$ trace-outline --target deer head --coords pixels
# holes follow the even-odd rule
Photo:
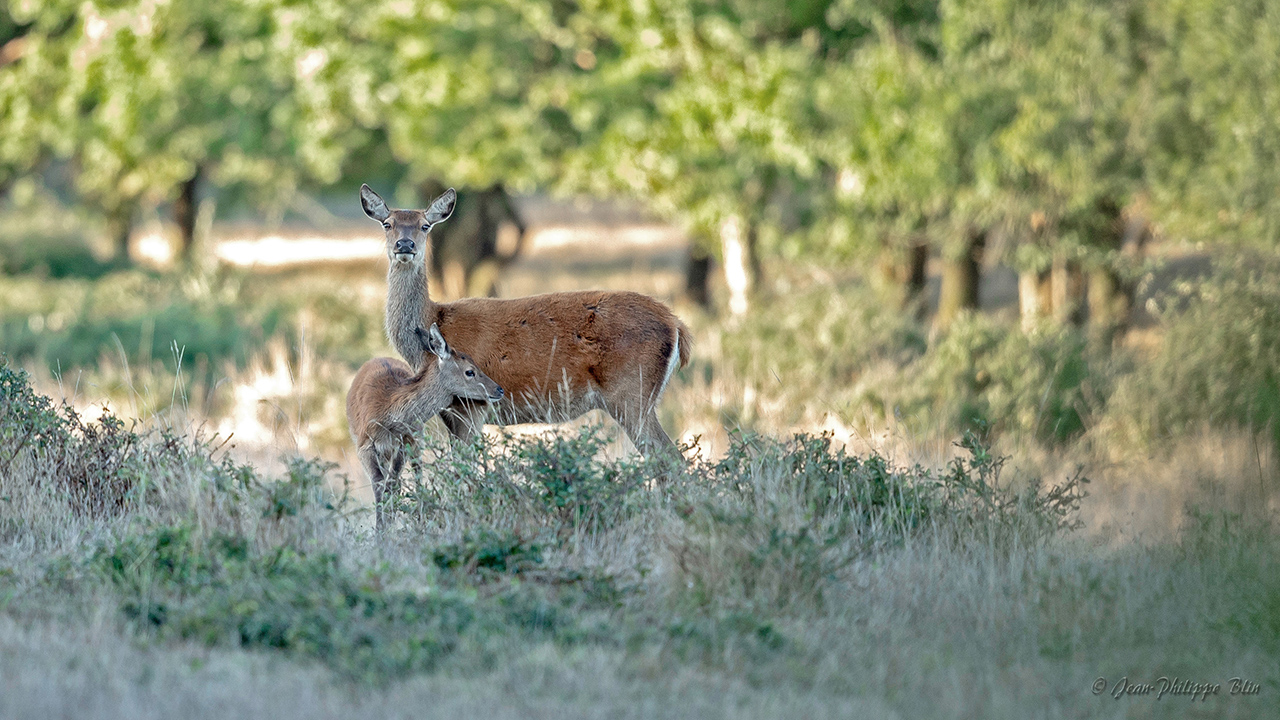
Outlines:
[[[455,397],[466,399],[497,401],[504,396],[504,389],[482,372],[468,355],[452,349],[447,343],[440,332],[437,325],[433,323],[425,333],[419,326],[415,331],[425,351],[437,357],[437,372],[435,380],[444,391]]]
[[[456,204],[456,193],[451,187],[433,201],[425,211],[415,210],[390,210],[379,195],[366,184],[362,184],[360,195],[363,211],[371,218],[381,223],[385,232],[387,256],[392,265],[407,265],[419,268],[425,264],[430,248],[427,238],[432,227],[449,218]]]

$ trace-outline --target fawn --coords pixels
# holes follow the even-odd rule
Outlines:
[[[425,333],[418,327],[415,334],[422,363],[416,374],[401,360],[390,358],[375,358],[364,363],[355,376],[347,396],[347,417],[359,459],[372,484],[375,500],[375,526],[380,531],[385,527],[384,504],[398,489],[407,447],[428,419],[450,405],[457,398],[482,402],[500,400],[505,391],[481,370],[470,357],[451,348],[433,323]]]

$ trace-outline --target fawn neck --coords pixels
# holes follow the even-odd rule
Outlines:
[[[400,263],[392,259],[388,272],[388,292],[386,308],[385,327],[388,338],[395,349],[410,365],[415,372],[422,371],[427,355],[415,332],[415,328],[428,326],[435,318],[437,305],[429,298],[425,263]]]
[[[449,405],[453,397],[440,380],[441,369],[433,359],[429,358],[426,366],[409,382],[397,389],[392,404],[392,422],[396,424],[416,426]]]

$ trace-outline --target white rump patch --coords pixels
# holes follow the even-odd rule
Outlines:
[[[655,405],[659,402],[672,376],[678,368],[680,355],[679,338],[679,328],[677,325],[673,330],[673,344],[671,353],[668,360],[663,380],[659,388],[652,401]]]

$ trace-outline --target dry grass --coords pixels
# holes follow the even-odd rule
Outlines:
[[[1081,467],[1093,481],[1078,513],[1086,527],[1065,533],[987,532],[950,520],[904,536],[873,522],[850,536],[818,522],[775,464],[755,468],[750,502],[712,483],[712,474],[686,478],[668,495],[642,486],[617,496],[625,511],[576,524],[538,501],[536,471],[495,456],[423,472],[432,505],[407,505],[401,528],[380,543],[372,537],[366,482],[350,455],[340,400],[358,357],[388,352],[376,321],[378,273],[355,264],[328,278],[284,270],[269,279],[276,292],[322,298],[304,306],[291,330],[268,338],[242,361],[218,365],[208,385],[193,384],[163,362],[130,363],[126,347],[75,378],[33,363],[38,389],[70,400],[94,419],[106,404],[150,430],[213,438],[211,445],[184,439],[188,459],[151,471],[149,496],[119,516],[87,517],[72,511],[34,456],[22,456],[0,476],[0,717],[302,716],[685,717],[1268,717],[1280,687],[1279,483],[1274,452],[1262,433],[1207,425],[1160,445],[1130,443],[1118,416],[1095,417],[1068,443],[1040,442],[1012,431],[996,437],[993,451],[1011,456],[1004,478],[1020,489],[1034,476],[1060,482]],[[332,553],[340,571],[377,597],[451,597],[492,614],[495,602],[563,602],[570,629],[547,632],[506,624],[506,633],[469,637],[447,662],[372,685],[329,658],[226,641],[206,642],[150,630],[122,612],[122,590],[90,573],[93,555],[173,527],[192,528],[199,548],[220,532],[249,537],[252,552]],[[784,437],[797,430],[826,431],[858,457],[880,456],[899,469],[919,464],[938,473],[966,453],[953,445],[958,427],[945,416],[898,414],[893,405],[919,356],[876,354],[902,340],[900,325],[866,314],[854,295],[810,298],[829,322],[814,326],[803,308],[771,325],[778,337],[693,316],[699,338],[694,364],[674,383],[663,405],[663,423],[710,460],[723,457],[744,430]],[[296,515],[272,514],[268,500],[289,458],[318,455],[339,465],[310,489],[336,503],[345,473],[356,501],[333,512],[313,502]],[[1173,677],[1223,683],[1237,676],[1262,684],[1260,696],[1188,699],[1095,696],[1089,689],[1097,677],[1148,682]],[[479,529],[540,549],[533,569],[497,572],[479,563]],[[240,495],[211,490],[212,467],[225,457],[247,464],[262,484]],[[791,336],[867,353],[855,361],[784,341]],[[334,335],[325,304],[374,328]],[[607,282],[627,286],[652,268],[615,263]],[[628,443],[617,439],[591,466],[630,456]],[[465,573],[440,569],[434,555],[462,556]],[[342,285],[343,296],[324,300],[326,284]],[[804,533],[835,532],[808,546]]]
[[[744,465],[750,496],[708,492],[713,475],[686,478],[667,500],[641,487],[625,497],[626,513],[585,526],[532,506],[536,467],[519,463],[521,448],[493,457],[483,485],[509,484],[515,494],[494,505],[465,483],[473,461],[442,466],[423,478],[448,483],[434,512],[376,543],[360,513],[303,503],[293,516],[270,513],[271,484],[249,494],[221,492],[209,483],[218,474],[195,446],[187,459],[155,470],[152,493],[119,516],[87,517],[72,512],[33,456],[22,455],[2,482],[5,541],[0,557],[0,717],[268,716],[277,718],[350,716],[635,717],[1264,717],[1280,689],[1279,544],[1268,513],[1253,502],[1234,515],[1234,496],[1219,510],[1205,494],[1177,531],[1147,536],[1085,504],[1105,533],[1023,531],[1024,510],[1004,517],[1013,531],[992,533],[985,521],[939,519],[903,537],[876,521],[806,556],[803,544],[776,546],[772,539],[812,526],[812,509],[782,467],[761,459]],[[173,524],[188,523],[204,539],[229,531],[251,539],[251,548],[327,552],[376,593],[463,593],[482,611],[487,598],[559,597],[555,577],[610,577],[619,599],[565,604],[576,627],[595,628],[587,641],[523,631],[480,638],[482,650],[459,649],[444,665],[372,685],[305,655],[152,633],[121,614],[120,591],[93,579],[93,553]],[[462,542],[476,526],[507,529],[546,546],[536,570],[512,576],[475,567],[462,577],[436,568],[429,557]],[[1224,684],[1237,675],[1262,685],[1261,696],[1189,700],[1095,696],[1089,688],[1097,677],[1150,682],[1172,676]],[[1243,446],[1226,443],[1215,449],[1233,461],[1213,461],[1215,447],[1206,439],[1179,457],[1169,485],[1241,470]],[[838,560],[813,575],[812,557]]]

